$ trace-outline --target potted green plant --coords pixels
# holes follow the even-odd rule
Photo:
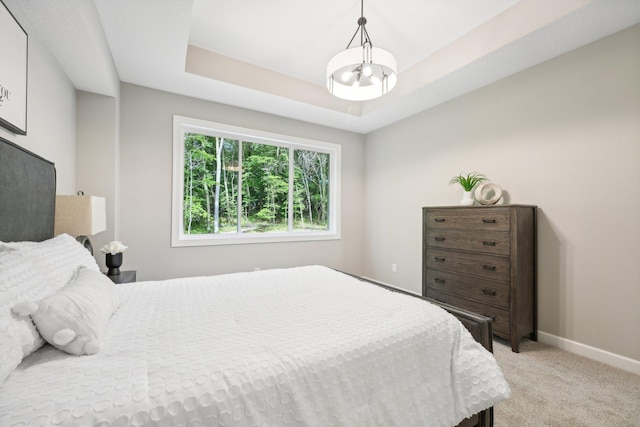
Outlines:
[[[462,205],[472,205],[474,201],[471,192],[476,185],[483,182],[487,181],[488,179],[485,175],[477,172],[470,172],[472,173],[462,174],[462,173],[452,178],[449,183],[451,185],[458,184],[464,189],[463,198],[460,203]]]

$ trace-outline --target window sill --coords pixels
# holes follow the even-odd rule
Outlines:
[[[172,239],[172,247],[212,246],[227,245],[250,244],[275,243],[288,243],[314,241],[339,240],[341,237],[339,233],[330,232],[324,233],[307,233],[302,232],[298,233],[272,233],[259,235],[239,235],[233,234],[233,236],[226,237],[223,235],[210,236],[212,235],[199,235],[183,236]]]

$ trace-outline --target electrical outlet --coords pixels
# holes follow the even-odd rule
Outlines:
[[[397,263],[396,265],[395,263],[391,265],[391,269],[393,273],[396,273],[397,271]]]

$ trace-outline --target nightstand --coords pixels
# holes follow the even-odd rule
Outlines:
[[[130,283],[136,282],[136,271],[134,270],[132,271],[123,271],[118,275],[107,275],[108,278],[112,280],[115,284],[119,284]]]

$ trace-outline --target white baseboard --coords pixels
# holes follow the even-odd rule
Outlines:
[[[541,342],[584,357],[601,362],[606,364],[635,374],[640,375],[640,361],[636,360],[587,345],[541,331],[537,331],[538,339]]]

